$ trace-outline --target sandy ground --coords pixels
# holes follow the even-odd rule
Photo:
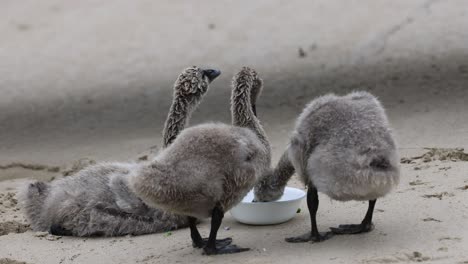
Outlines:
[[[257,227],[238,224],[227,214],[220,237],[232,236],[237,245],[253,248],[249,252],[227,256],[206,257],[191,247],[187,230],[136,237],[106,238],[58,238],[29,231],[15,200],[16,188],[32,178],[46,180],[58,177],[77,160],[86,157],[96,160],[130,160],[157,151],[163,124],[170,101],[172,83],[179,72],[188,65],[212,65],[221,69],[223,74],[212,86],[202,105],[193,116],[192,124],[209,121],[229,122],[229,81],[235,71],[245,64],[256,68],[265,80],[265,89],[257,109],[271,141],[276,161],[285,145],[295,118],[310,99],[327,92],[344,93],[358,89],[367,90],[379,96],[386,108],[399,142],[402,157],[413,157],[425,152],[424,147],[468,148],[468,9],[465,1],[410,0],[386,1],[257,1],[247,4],[225,1],[198,2],[196,6],[170,1],[74,1],[20,1],[7,0],[0,3],[0,76],[0,252],[0,263],[89,263],[285,263],[406,263],[411,262],[468,263],[468,189],[468,165],[466,161],[438,160],[402,164],[402,180],[397,190],[377,203],[375,218],[376,229],[369,234],[337,237],[320,244],[287,244],[283,237],[304,233],[310,227],[306,208],[291,221],[277,226]],[[366,204],[355,202],[339,203],[322,196],[318,227],[323,230],[338,224],[361,221],[366,209]],[[203,233],[208,234],[208,221],[200,225]],[[294,178],[289,185],[303,187]]]

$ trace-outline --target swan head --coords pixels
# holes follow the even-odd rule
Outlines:
[[[191,67],[187,68],[179,75],[174,87],[176,95],[185,98],[190,99],[194,99],[201,98],[207,91],[210,83],[222,73],[218,70],[214,69],[203,69],[196,66]]]
[[[254,187],[254,198],[253,202],[268,202],[278,200],[284,194],[285,185],[280,184],[275,181],[274,173],[273,169],[268,169],[262,176],[262,177],[257,183]]]

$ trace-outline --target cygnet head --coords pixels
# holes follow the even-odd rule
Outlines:
[[[285,186],[278,182],[277,183],[275,178],[273,169],[269,169],[261,176],[263,177],[259,180],[254,189],[254,198],[253,202],[266,202],[278,200],[282,196],[284,192]]]
[[[189,99],[200,99],[206,92],[210,83],[222,73],[218,70],[214,69],[204,69],[194,66],[192,66],[184,70],[179,76],[175,84],[175,95],[183,97]]]

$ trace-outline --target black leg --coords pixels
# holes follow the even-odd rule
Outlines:
[[[284,239],[288,242],[292,243],[307,242],[311,241],[312,242],[320,242],[328,239],[332,237],[332,233],[328,232],[324,234],[320,234],[317,227],[316,216],[319,204],[319,200],[317,190],[312,184],[309,184],[309,188],[307,194],[307,204],[309,211],[311,222],[311,231],[303,235],[295,237],[291,237]]]
[[[204,248],[204,254],[209,255],[226,254],[237,253],[249,250],[249,248],[241,248],[234,245],[229,245],[221,246],[217,247],[216,239],[218,230],[221,225],[222,220],[224,216],[224,213],[220,206],[216,206],[213,210],[212,214],[210,234],[206,245]]]
[[[196,223],[197,219],[193,217],[188,217],[189,221],[189,225],[191,234],[192,242],[193,247],[198,248],[202,248],[206,245],[205,244],[196,226]]]
[[[368,210],[361,224],[357,224],[341,225],[340,224],[338,228],[331,228],[331,231],[336,234],[356,234],[370,232],[373,228],[372,220],[374,208],[375,206],[376,200],[370,200]]]
[[[197,220],[196,218],[192,217],[188,217],[189,221],[190,233],[191,231],[192,244],[194,248],[202,248],[206,246],[208,239],[204,238],[202,238],[196,226]],[[220,240],[216,240],[216,245],[220,247],[226,246],[230,244],[231,244],[232,240],[231,238],[227,238]]]

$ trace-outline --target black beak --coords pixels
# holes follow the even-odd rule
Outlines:
[[[203,70],[203,73],[209,80],[211,82],[221,74],[221,71],[212,69],[206,69],[208,70]]]

